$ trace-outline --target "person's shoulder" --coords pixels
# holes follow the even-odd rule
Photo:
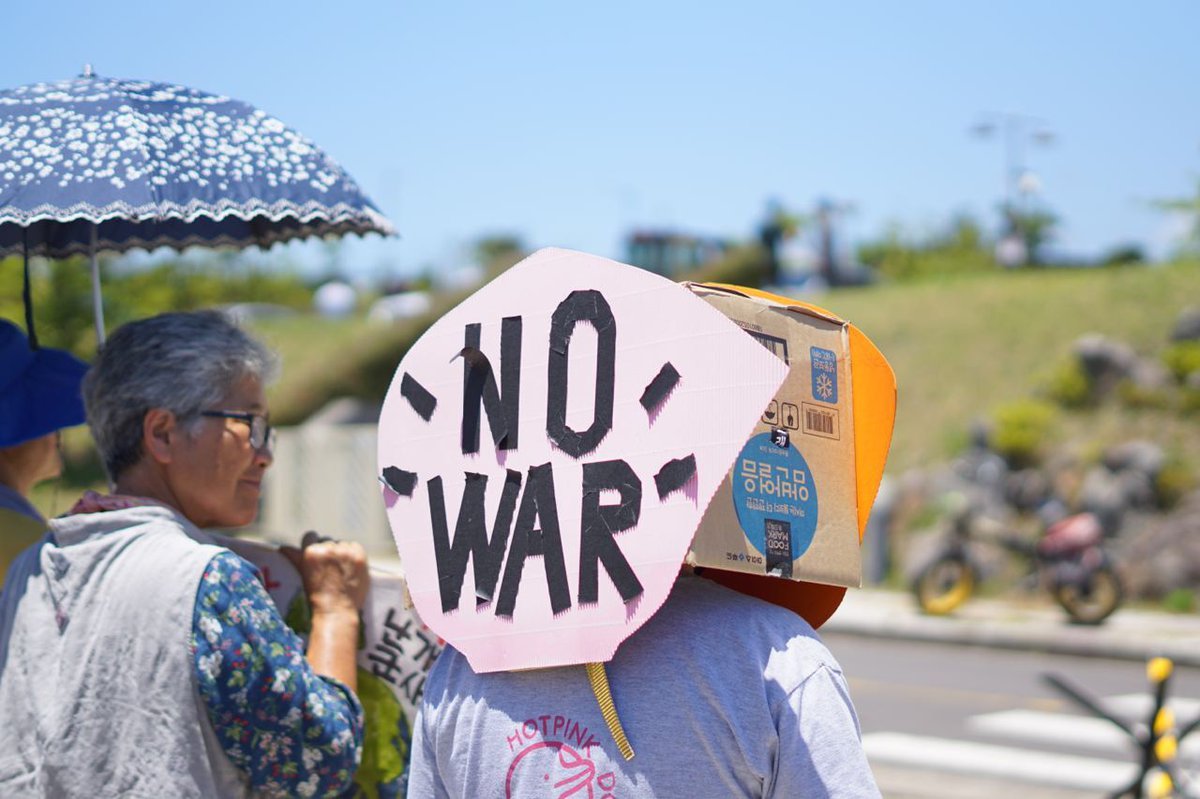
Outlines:
[[[784,684],[795,685],[817,670],[825,668],[840,672],[840,666],[809,623],[793,611],[735,591],[698,575],[683,574],[679,578],[659,620],[659,634],[674,638],[680,645],[699,641],[709,653],[725,653],[739,661],[754,664]]]
[[[38,571],[41,551],[46,542],[46,526],[29,517],[0,508],[0,589],[10,579],[15,582],[21,581]]]
[[[474,692],[476,684],[481,681],[481,677],[474,672],[466,658],[448,642],[431,667],[424,683],[422,704],[436,709],[460,694],[469,694]]]
[[[45,522],[11,509],[0,507],[0,565],[16,558],[19,553],[36,544],[44,537],[47,527]]]
[[[125,547],[130,539],[175,537],[182,543],[192,540],[195,528],[188,520],[172,509],[157,504],[149,505],[136,505],[100,511],[71,512],[49,520],[48,526],[57,544],[62,547],[99,543]]]
[[[228,587],[240,587],[244,585],[262,586],[261,573],[256,566],[238,554],[228,549],[213,546],[202,576],[203,583],[210,585],[222,585]]]
[[[6,535],[21,534],[30,535],[35,534],[39,536],[46,531],[47,525],[45,521],[34,517],[17,509],[0,506],[0,533]]]
[[[728,624],[743,628],[753,628],[756,632],[769,631],[773,637],[780,636],[787,638],[796,636],[815,637],[815,631],[804,618],[790,610],[725,587],[700,575],[684,573],[678,578],[668,602],[671,612],[693,617],[707,625]]]

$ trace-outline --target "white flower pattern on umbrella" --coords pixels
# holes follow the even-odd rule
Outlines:
[[[162,246],[271,244],[293,238],[367,232],[394,233],[392,227],[363,194],[346,172],[310,141],[269,114],[236,100],[171,84],[86,76],[73,80],[0,91],[0,257],[20,251],[27,243],[36,252],[55,257],[90,251],[91,229],[62,227],[78,220],[98,226],[96,248],[111,251]]]

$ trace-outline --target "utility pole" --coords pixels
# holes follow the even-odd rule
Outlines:
[[[1025,168],[1025,145],[1048,146],[1054,142],[1056,136],[1039,117],[1015,112],[991,112],[969,130],[977,138],[1000,137],[1002,146],[1002,190],[1005,225],[1000,242],[997,247],[997,257],[1004,266],[1018,266],[1034,254],[1027,251],[1022,220],[1029,214],[1028,199],[1039,186],[1036,176]]]
[[[854,208],[853,203],[839,203],[827,198],[820,198],[817,203],[814,216],[818,227],[818,265],[820,273],[830,287],[846,284],[847,278],[839,268],[835,249],[834,232],[835,224],[842,215],[853,212]]]

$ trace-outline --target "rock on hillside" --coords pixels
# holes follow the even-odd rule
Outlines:
[[[1137,532],[1133,534],[1119,554],[1130,595],[1148,598],[1160,598],[1179,588],[1196,589],[1200,584],[1200,489],[1190,492],[1170,513],[1147,516]]]

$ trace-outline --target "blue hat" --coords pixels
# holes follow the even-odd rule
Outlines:
[[[88,367],[84,362],[64,351],[52,349],[31,350],[25,335],[17,326],[6,320],[0,320],[0,447],[10,447],[66,427],[82,424],[86,419],[80,386]]]

